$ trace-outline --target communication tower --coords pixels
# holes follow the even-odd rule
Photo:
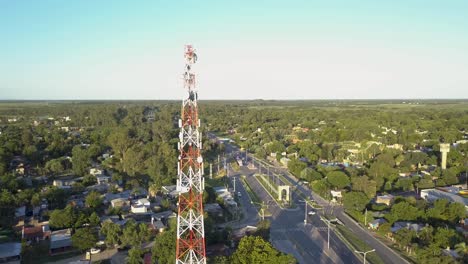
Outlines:
[[[203,193],[204,189],[203,168],[203,160],[201,154],[202,145],[201,138],[201,134],[199,131],[200,121],[198,117],[198,108],[197,101],[198,97],[196,87],[196,75],[192,71],[192,66],[197,60],[197,56],[194,49],[191,45],[185,45],[185,57],[186,61],[185,70],[183,75],[184,85],[188,92],[187,96],[182,102],[181,119],[179,119],[179,125],[180,129],[179,138],[178,149],[180,153],[178,159],[178,171],[177,190],[179,193],[177,223],[176,264],[206,264],[206,259],[203,210]]]

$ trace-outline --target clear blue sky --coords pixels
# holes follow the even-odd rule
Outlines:
[[[184,94],[181,79],[183,67],[183,44],[194,43],[200,57],[195,69],[199,79],[199,94],[201,99],[306,99],[407,98],[468,98],[468,1],[396,1],[241,1],[85,1],[26,1],[0,0],[0,99],[180,99]]]

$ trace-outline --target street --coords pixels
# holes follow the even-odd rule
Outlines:
[[[230,183],[232,183],[232,177],[238,178],[243,175],[257,196],[268,206],[268,211],[272,214],[267,218],[271,221],[270,237],[270,241],[276,248],[285,253],[291,254],[297,259],[299,263],[360,263],[360,261],[340,239],[335,235],[333,231],[330,232],[330,248],[327,247],[327,225],[321,221],[318,214],[312,216],[308,216],[308,224],[304,226],[304,204],[300,205],[300,198],[293,192],[292,199],[300,206],[292,209],[284,209],[279,206],[265,189],[253,176],[256,170],[250,170],[243,165],[238,172],[229,171]],[[234,226],[241,227],[246,225],[246,223],[254,224],[258,219],[258,210],[252,205],[247,192],[241,181],[237,180],[236,191],[241,193],[240,203],[241,202],[244,215],[244,220]],[[225,143],[227,155],[238,153],[238,149],[230,144]]]
[[[363,241],[364,241],[372,248],[376,250],[376,252],[384,262],[389,264],[394,263],[409,263],[399,255],[376,238],[369,232],[360,226],[345,213],[342,206],[338,205],[330,205],[330,203],[318,195],[313,193],[309,188],[304,185],[302,185],[300,180],[296,178],[287,171],[287,169],[274,167],[274,172],[282,175],[286,179],[287,179],[292,186],[296,186],[297,189],[305,195],[313,199],[327,211],[332,215],[338,219],[349,229]]]

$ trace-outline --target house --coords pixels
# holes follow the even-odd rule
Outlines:
[[[410,222],[401,221],[393,223],[395,224],[391,228],[391,232],[394,233],[399,231],[400,229],[405,228],[415,231],[417,233],[422,230],[423,227],[424,229],[424,225]]]
[[[249,235],[254,233],[257,231],[257,227],[255,226],[250,226],[248,225],[244,227],[239,229],[235,230],[232,231],[232,239],[235,240],[239,240],[247,235]]]
[[[96,176],[104,175],[103,170],[96,168],[91,168],[89,173],[92,175],[98,177]]]
[[[378,229],[381,225],[387,222],[386,220],[382,218],[377,218],[379,219],[376,219],[368,224],[369,228],[374,230]]]
[[[23,206],[16,208],[15,213],[15,218],[20,219],[18,220],[23,220],[25,218],[26,214],[26,206]]]
[[[216,244],[215,244],[207,246],[206,251],[207,256],[219,256],[223,255],[224,256],[228,255],[228,253],[229,247],[227,246],[223,243],[218,243]]]
[[[0,263],[16,264],[20,264],[21,258],[21,243],[17,242],[10,242],[8,243],[4,243],[0,244]]]
[[[173,211],[169,210],[161,212],[160,213],[156,213],[152,215],[155,219],[167,219],[172,218],[177,216]]]
[[[132,204],[131,207],[131,212],[135,214],[146,213],[148,210],[149,209],[145,206],[144,205]]]
[[[166,226],[161,220],[154,217],[152,217],[151,220],[151,226],[152,228],[160,233],[164,231],[166,228]]]
[[[121,198],[117,198],[115,199],[114,199],[110,201],[111,205],[113,208],[120,207],[125,207],[130,205],[130,201],[127,199]]]
[[[286,157],[282,157],[280,160],[281,164],[286,167],[288,164],[290,160],[290,159]]]
[[[107,204],[111,202],[112,200],[120,198],[127,200],[129,200],[131,195],[131,191],[129,190],[118,193],[110,193],[110,192],[105,194],[104,200],[103,202]]]
[[[177,198],[179,193],[176,188],[176,185],[171,185],[169,186],[162,186],[161,190],[163,194],[164,194],[170,197],[171,198]]]
[[[450,249],[450,247],[446,247],[448,248],[442,250],[442,252],[444,255],[452,257],[454,259],[460,259],[460,255],[458,254],[456,250],[455,250]]]
[[[111,179],[111,177],[107,176],[101,175],[96,177],[97,181],[98,186],[99,185],[107,183],[109,183]]]
[[[101,225],[107,222],[118,223],[116,222],[120,221],[120,217],[117,215],[113,215],[111,216],[104,216],[100,217],[100,219]]]
[[[65,252],[72,249],[71,230],[72,229],[64,229],[62,230],[58,230],[51,233],[50,242],[49,254],[52,255],[60,253]]]
[[[130,195],[130,198],[133,199],[147,198],[148,197],[148,193],[146,189],[140,187],[135,190],[132,191]]]
[[[204,211],[210,214],[218,216],[222,216],[223,214],[223,210],[219,204],[217,203],[211,203],[209,204],[205,204],[204,207]]]
[[[77,180],[75,179],[57,179],[53,181],[53,186],[55,186],[62,189],[67,189],[71,188],[73,184],[75,184]]]
[[[150,208],[150,201],[146,198],[141,198],[142,199],[138,199],[136,202],[137,205],[144,206],[147,208]]]
[[[462,197],[464,196],[459,195],[459,189],[457,188],[438,188],[436,189],[429,189],[421,190],[420,194],[421,198],[425,199],[427,201],[432,202],[438,199],[446,199],[450,201],[451,202],[456,202],[460,203],[464,205],[467,212],[468,212],[468,198]]]
[[[41,240],[43,240],[50,239],[51,235],[51,232],[49,227],[47,224],[42,226],[26,227],[23,226],[22,233],[22,239],[27,240],[25,241],[37,242]]]
[[[375,203],[380,204],[387,204],[385,205],[390,206],[392,203],[394,199],[394,196],[389,194],[385,195],[377,196],[375,202]]]
[[[76,199],[70,199],[68,200],[68,204],[74,206],[72,207],[80,208],[84,208],[85,206],[85,199],[83,198],[78,198]]]

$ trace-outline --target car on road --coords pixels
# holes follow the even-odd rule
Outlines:
[[[314,215],[317,213],[314,211],[309,211],[308,214],[310,216]]]
[[[237,192],[239,193],[237,194],[239,198],[243,196],[242,195],[241,192]]]
[[[90,251],[91,254],[97,254],[101,252],[102,251],[98,248],[91,248]]]

